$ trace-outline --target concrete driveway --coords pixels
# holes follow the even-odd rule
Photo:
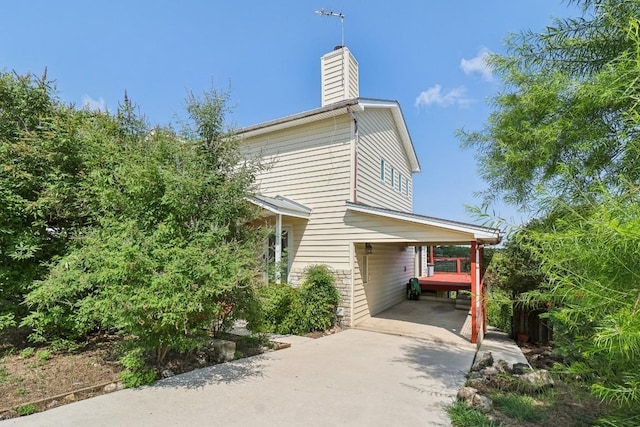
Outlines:
[[[372,426],[400,425],[405,426],[450,425],[444,407],[453,401],[475,354],[475,346],[460,345],[359,330],[346,330],[338,334],[294,344],[291,348],[195,371],[158,382],[153,386],[135,390],[125,390],[78,402],[26,417],[4,421],[0,425],[31,426],[164,426],[190,425],[239,426],[325,426],[329,425]]]

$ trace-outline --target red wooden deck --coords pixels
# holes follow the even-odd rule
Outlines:
[[[432,276],[423,276],[419,277],[419,283],[423,291],[427,290],[432,291],[446,291],[471,290],[471,274],[449,273],[441,273],[437,272]]]

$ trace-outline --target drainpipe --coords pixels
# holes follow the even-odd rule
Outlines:
[[[354,123],[354,177],[353,200],[354,203],[358,203],[357,195],[358,181],[358,156],[359,136],[358,121],[353,113],[348,107],[348,111],[352,118]]]

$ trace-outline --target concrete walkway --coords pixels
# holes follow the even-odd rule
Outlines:
[[[506,361],[511,365],[518,363],[523,363],[528,365],[528,361],[522,352],[520,348],[513,339],[509,338],[507,334],[492,327],[489,327],[485,336],[482,342],[478,353],[491,352],[494,360],[497,361],[501,359]]]
[[[347,330],[324,338],[294,343],[291,348],[198,370],[157,382],[154,386],[135,390],[124,390],[67,405],[29,416],[0,422],[4,426],[165,426],[188,425],[239,426],[324,426],[328,425],[379,426],[399,425],[409,426],[450,425],[444,407],[454,401],[457,390],[464,382],[464,374],[470,367],[475,354],[475,346],[460,346],[420,339],[358,330]]]

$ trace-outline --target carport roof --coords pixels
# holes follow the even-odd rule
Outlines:
[[[382,217],[392,219],[409,222],[416,224],[439,228],[469,234],[469,241],[475,241],[482,244],[496,244],[500,243],[502,237],[499,229],[479,226],[472,224],[432,217],[411,213],[366,205],[361,203],[346,202],[347,209],[353,211]]]
[[[311,209],[303,205],[281,196],[271,197],[260,195],[256,195],[248,198],[250,202],[272,213],[299,218],[308,219],[311,213]]]

